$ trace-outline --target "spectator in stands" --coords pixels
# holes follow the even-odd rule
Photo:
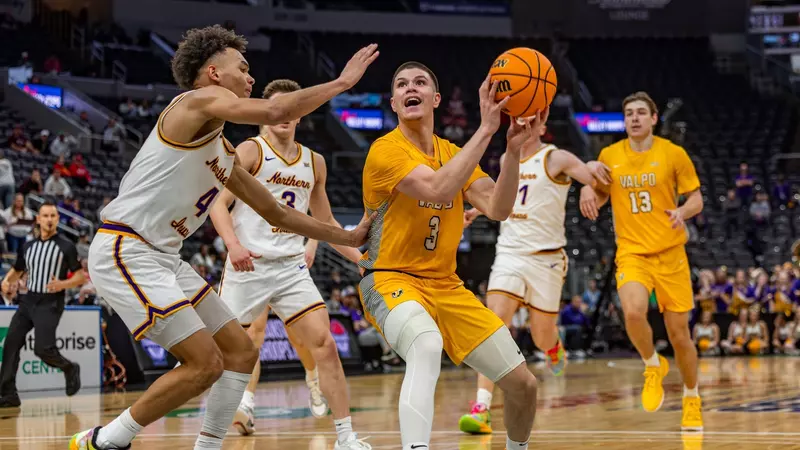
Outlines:
[[[752,308],[748,310],[748,317],[745,331],[746,347],[748,353],[752,355],[759,355],[765,353],[769,347],[769,335],[767,326],[760,316],[760,308]]]
[[[704,311],[715,312],[715,300],[712,291],[712,286],[715,280],[714,273],[711,271],[706,269],[701,271],[698,277],[695,296],[694,296],[696,305],[699,306],[700,310],[706,312]]]
[[[43,192],[43,185],[41,175],[39,169],[34,169],[31,174],[30,177],[23,182],[18,191],[20,193],[26,196],[30,193],[33,193],[40,196]]]
[[[83,156],[80,154],[75,154],[69,167],[69,173],[73,183],[82,188],[86,188],[91,182],[91,175],[88,170],[83,161]]]
[[[44,187],[44,194],[59,198],[70,197],[72,193],[69,185],[66,180],[62,176],[60,171],[54,170],[51,176],[46,180]]]
[[[61,62],[59,58],[55,54],[51,54],[44,62],[44,72],[56,75],[60,73],[62,70]]]
[[[69,168],[67,166],[66,159],[63,155],[59,156],[54,164],[53,169],[54,173],[56,171],[60,173],[62,177],[70,177],[71,175]]]
[[[59,132],[56,139],[51,143],[49,149],[50,153],[56,156],[63,156],[68,157],[74,147],[77,146],[77,141],[74,137],[63,132]]]
[[[103,131],[102,148],[107,151],[117,151],[122,152],[124,149],[125,128],[112,117]]]
[[[23,245],[33,229],[35,220],[35,215],[34,211],[26,207],[24,197],[20,192],[14,196],[13,204],[11,205],[2,212],[4,220],[8,226],[6,236],[9,252],[14,253]]]
[[[13,129],[12,133],[9,137],[7,142],[7,146],[13,150],[24,153],[27,152],[36,152],[31,142],[24,133],[22,125],[16,125]]]
[[[148,100],[143,100],[137,109],[137,117],[143,119],[147,119],[151,117],[152,113],[150,104]]]
[[[161,114],[168,104],[165,97],[163,95],[159,94],[156,98],[154,103],[151,109],[153,116],[157,116]]]
[[[102,212],[105,207],[111,202],[112,198],[106,195],[103,199],[102,203],[97,209],[96,213],[96,217],[98,222],[102,220],[101,217]]]
[[[86,111],[82,111],[79,115],[79,124],[83,127],[87,129],[91,134],[95,134],[96,132],[93,125],[91,123],[89,119],[88,112]]]
[[[359,346],[363,348],[380,347],[382,352],[383,358],[394,363],[399,363],[399,359],[385,340],[376,329],[369,324],[364,318],[361,305],[356,290],[353,286],[347,286],[342,293],[342,305],[339,312],[347,315],[352,321],[353,328],[357,336]]]
[[[586,288],[582,296],[582,300],[585,310],[589,313],[593,313],[595,310],[600,299],[601,293],[597,286],[597,281],[591,277],[587,282]]]
[[[83,231],[85,227],[84,223],[79,219],[84,218],[78,198],[68,198],[59,202],[57,206],[77,217],[72,217],[65,214],[61,214],[60,219],[62,223],[71,227],[77,230]]]
[[[200,246],[200,247],[198,252],[194,254],[190,260],[190,264],[197,266],[204,266],[209,269],[214,266],[214,260],[212,257],[210,250],[210,246],[208,244],[204,244]]]
[[[792,201],[792,185],[785,179],[785,175],[779,172],[773,188],[772,197],[776,207],[786,206],[786,207],[790,206],[790,202]]]
[[[88,254],[90,246],[88,231],[84,230],[80,234],[79,240],[76,244],[76,247],[78,254],[79,259],[83,261],[88,259]]]
[[[730,282],[729,284],[728,277],[727,268],[723,267],[716,270],[715,281],[711,289],[715,305],[715,310],[718,312],[728,312],[731,304],[732,286]]]
[[[740,213],[742,206],[741,199],[737,195],[737,190],[733,189],[728,189],[727,196],[723,201],[723,210],[725,214],[726,226],[726,238],[730,239],[732,235],[732,231],[738,231],[740,227]]]
[[[91,305],[97,303],[96,299],[97,295],[96,289],[91,280],[90,275],[88,269],[88,260],[84,258],[81,262],[86,277],[86,281],[82,287],[81,285],[78,295],[78,303],[82,305]]]
[[[713,313],[710,311],[704,311],[701,317],[701,321],[694,326],[693,333],[693,340],[701,356],[713,356],[720,354],[720,331],[718,325],[713,322]]]
[[[445,127],[444,135],[450,140],[460,144],[463,143],[467,121],[466,111],[460,86],[456,85],[454,87],[447,105],[447,110],[442,122]]]
[[[769,276],[764,269],[759,268],[753,271],[753,278],[755,279],[755,283],[752,294],[756,302],[764,307],[768,308],[769,302],[769,297],[771,294],[771,288],[769,284]]]
[[[119,114],[120,112],[121,117],[135,117],[138,108],[132,98],[128,97],[127,101],[120,104],[118,108]]]
[[[709,225],[707,217],[701,212],[690,220],[687,224],[687,229],[689,233],[690,242],[703,242],[709,238],[711,229]]]
[[[769,226],[769,222],[771,214],[771,209],[767,193],[762,191],[756,194],[756,200],[750,204],[749,211],[752,222],[755,225],[757,229],[762,230]]]
[[[331,279],[328,285],[330,290],[331,289],[335,288],[342,289],[346,286],[342,280],[340,272],[337,270],[333,270],[330,275]]]
[[[735,180],[736,190],[737,197],[741,200],[746,207],[751,202],[754,188],[754,178],[749,172],[749,168],[747,163],[743,162],[740,165],[740,170]]]
[[[583,350],[583,330],[588,324],[588,320],[581,308],[582,300],[581,296],[575,295],[569,304],[562,309],[559,315],[560,326],[563,330],[564,334],[564,345],[567,350],[572,351]]]
[[[755,286],[751,286],[747,279],[746,272],[742,269],[737,269],[732,287],[730,312],[736,316],[741,309],[748,309],[755,301],[754,293],[755,289]]]
[[[775,316],[774,324],[774,328],[772,340],[772,346],[776,354],[796,355],[798,353],[795,342],[796,325],[794,321],[787,321],[786,315],[779,314]]]
[[[0,150],[0,201],[2,201],[4,209],[12,204],[15,188],[15,181],[13,167],[12,163],[5,156],[2,150]]]
[[[726,339],[721,342],[721,348],[725,350],[727,354],[742,354],[744,351],[744,346],[746,341],[745,336],[745,331],[748,320],[748,310],[741,309],[737,321],[732,322],[729,327]]]
[[[33,147],[36,151],[40,153],[42,152],[46,152],[51,143],[49,138],[50,134],[49,130],[44,129],[39,132],[36,138],[33,139],[32,143]]]
[[[17,66],[22,67],[24,67],[33,68],[33,64],[30,60],[29,58],[29,54],[27,51],[23,51],[20,55],[20,59],[18,61]]]

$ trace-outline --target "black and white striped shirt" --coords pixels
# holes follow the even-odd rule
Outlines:
[[[36,238],[27,242],[20,248],[14,268],[17,272],[28,272],[27,286],[30,293],[37,294],[48,294],[47,285],[54,277],[57,281],[66,279],[69,272],[75,272],[81,268],[75,245],[69,239],[57,234],[46,240]],[[64,291],[50,295],[63,297]]]

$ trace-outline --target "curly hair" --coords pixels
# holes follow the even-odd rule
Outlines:
[[[223,52],[228,48],[232,48],[244,54],[247,43],[245,36],[238,35],[234,32],[226,29],[219,25],[214,25],[208,27],[188,30],[179,44],[171,63],[173,76],[178,85],[183,89],[193,89],[200,71],[213,56]]]

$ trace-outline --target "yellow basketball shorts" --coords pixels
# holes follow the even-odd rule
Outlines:
[[[487,308],[467,289],[456,275],[441,279],[426,279],[399,272],[385,271],[373,271],[363,278],[358,287],[366,319],[382,333],[383,325],[391,310],[404,302],[415,301],[424,307],[437,324],[442,335],[444,349],[455,364],[460,364],[464,358],[495,332],[505,325],[492,311]]]
[[[689,263],[684,246],[680,245],[652,255],[618,254],[616,260],[617,269],[616,273],[617,287],[619,289],[626,284],[632,282],[637,282],[641,284],[650,292],[655,291],[660,311],[683,312],[691,311],[694,307],[694,300]]]

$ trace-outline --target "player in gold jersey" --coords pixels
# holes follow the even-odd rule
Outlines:
[[[617,270],[616,277],[618,290],[624,311],[627,334],[646,364],[642,403],[647,412],[658,411],[664,400],[662,381],[669,369],[667,360],[655,352],[651,328],[647,320],[648,300],[651,292],[655,291],[684,384],[683,411],[681,426],[683,430],[702,430],[701,402],[697,386],[697,356],[688,325],[690,312],[694,307],[690,270],[685,249],[687,238],[684,222],[702,211],[703,203],[699,180],[692,162],[684,149],[668,140],[653,135],[653,129],[658,120],[655,102],[645,92],[637,92],[623,101],[627,138],[603,149],[596,164],[602,164],[610,173],[610,186],[603,190],[586,187],[582,188],[580,205],[583,215],[595,221],[599,210],[610,198],[613,214],[617,245],[616,262]],[[679,207],[677,198],[682,195],[687,197],[685,203]]]
[[[508,449],[526,450],[536,409],[536,381],[504,323],[472,294],[455,274],[457,249],[462,234],[464,199],[494,220],[505,220],[513,210],[518,186],[520,149],[531,133],[529,126],[512,123],[508,133],[506,156],[496,183],[477,166],[500,122],[502,106],[508,101],[494,102],[497,85],[486,79],[480,89],[481,125],[462,150],[434,134],[434,112],[441,100],[437,80],[432,71],[420,63],[410,62],[400,66],[393,77],[391,106],[398,116],[400,126],[373,143],[366,160],[363,175],[363,198],[367,213],[377,212],[378,216],[370,229],[367,252],[359,264],[366,271],[359,288],[367,319],[382,332],[389,344],[406,362],[406,372],[400,393],[399,414],[403,450],[425,450],[429,448],[434,409],[434,395],[444,349],[456,364],[464,362],[497,384],[505,393],[505,421]]]

